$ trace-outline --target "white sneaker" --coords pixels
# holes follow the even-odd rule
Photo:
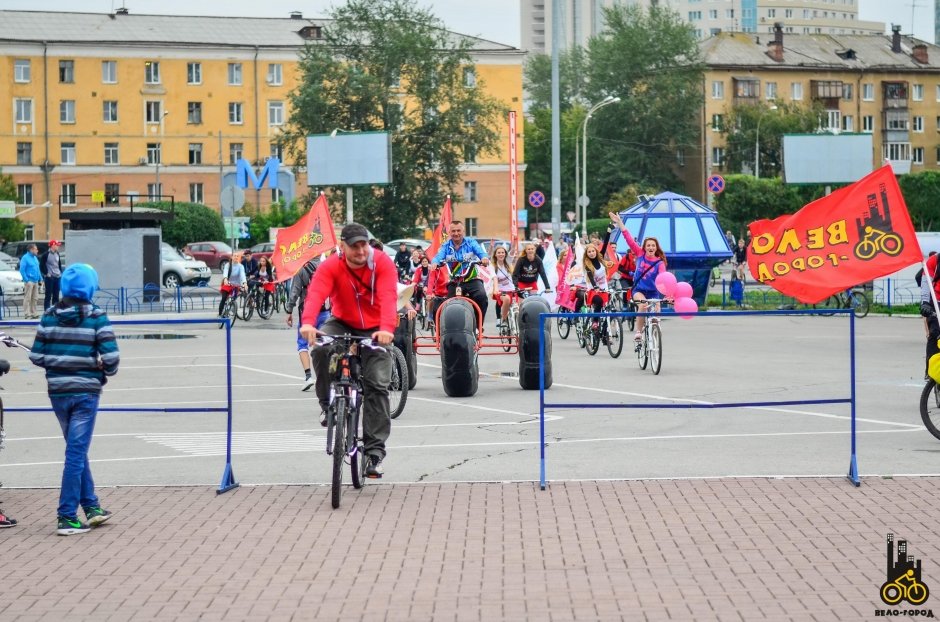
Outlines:
[[[302,389],[303,392],[309,391],[311,387],[315,386],[315,377],[311,376],[306,378],[303,384]]]

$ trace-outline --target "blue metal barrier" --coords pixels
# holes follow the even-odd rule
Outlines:
[[[662,314],[653,312],[589,313],[544,313],[539,315],[539,359],[540,363],[539,384],[540,452],[540,488],[544,491],[547,485],[546,474],[545,410],[549,408],[569,409],[574,408],[588,409],[653,408],[679,409],[683,408],[698,409],[732,408],[819,404],[850,404],[851,416],[851,435],[850,463],[847,478],[856,486],[860,486],[856,453],[856,386],[855,315],[851,309],[799,309],[795,310],[749,311],[730,311],[718,313],[675,313],[676,316],[691,317],[715,317],[769,315],[800,315],[847,314],[849,319],[850,365],[850,397],[801,400],[789,400],[750,402],[732,402],[709,404],[694,403],[686,404],[631,404],[609,403],[597,404],[557,402],[545,402],[545,323],[548,319],[588,317],[592,318],[615,317],[623,318],[656,316]]]

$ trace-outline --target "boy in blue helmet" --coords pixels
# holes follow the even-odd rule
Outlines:
[[[50,400],[66,441],[66,448],[58,512],[57,535],[85,534],[91,527],[100,525],[111,517],[111,513],[102,509],[96,495],[88,457],[101,391],[109,376],[116,374],[119,363],[119,352],[111,324],[105,312],[91,302],[98,285],[97,272],[88,264],[72,264],[61,275],[61,300],[42,315],[30,356],[32,363],[45,369]],[[87,523],[82,522],[77,515],[79,504],[84,510]]]

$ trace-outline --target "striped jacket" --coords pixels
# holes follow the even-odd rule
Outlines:
[[[107,382],[106,377],[117,373],[119,362],[118,346],[107,314],[98,307],[86,302],[76,301],[68,307],[61,303],[43,313],[29,358],[36,365],[45,369],[49,396],[84,394],[99,394],[103,385]]]

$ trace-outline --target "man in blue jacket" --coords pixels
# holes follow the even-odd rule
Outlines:
[[[478,261],[486,267],[489,263],[489,259],[480,244],[474,239],[465,237],[464,225],[462,221],[456,220],[449,225],[449,233],[450,239],[441,246],[431,263],[431,270],[436,269],[438,265],[443,262],[453,263],[458,261],[462,264]],[[476,267],[473,267],[462,285],[462,289],[465,296],[473,300],[481,310],[481,319],[486,317],[486,311],[488,307],[488,298],[484,287],[477,274]],[[448,298],[454,297],[457,284],[453,279],[448,285]]]
[[[39,295],[39,285],[42,281],[42,277],[37,256],[39,251],[35,244],[31,244],[27,247],[27,251],[20,260],[19,270],[24,282],[24,292],[23,311],[25,319],[35,319],[39,317],[37,310]]]

